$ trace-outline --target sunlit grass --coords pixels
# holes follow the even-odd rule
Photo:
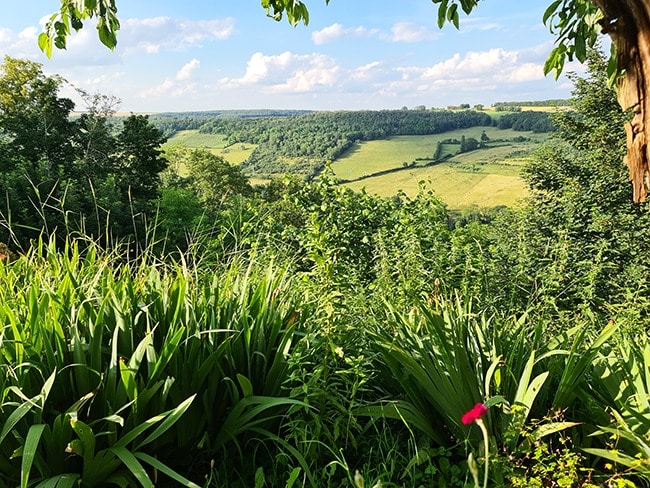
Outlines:
[[[365,188],[367,192],[384,197],[395,195],[398,189],[410,196],[415,196],[419,190],[419,183],[424,180],[427,186],[452,209],[461,209],[475,205],[489,207],[502,205],[513,206],[526,196],[527,192],[525,184],[521,178],[517,176],[496,174],[489,174],[489,164],[485,167],[486,172],[471,172],[464,170],[454,163],[443,163],[435,166],[411,169],[370,178],[345,184],[354,190]]]

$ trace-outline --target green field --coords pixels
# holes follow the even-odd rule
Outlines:
[[[228,162],[236,165],[240,164],[249,157],[251,153],[257,146],[253,144],[237,144],[228,146],[224,134],[205,134],[201,133],[197,130],[184,130],[178,132],[167,141],[166,145],[182,145],[189,148],[203,148],[209,150],[214,154],[222,156]],[[181,173],[182,167],[179,171]]]
[[[415,168],[370,178],[346,184],[350,188],[357,190],[364,188],[367,192],[385,197],[396,195],[396,189],[400,189],[410,196],[414,196],[419,191],[421,183],[428,189],[432,190],[452,209],[461,209],[475,205],[481,207],[490,207],[502,205],[515,206],[517,202],[527,195],[526,187],[521,177],[482,172],[470,172],[460,169],[456,163],[443,163],[439,165],[423,168]]]
[[[395,195],[399,189],[410,195],[416,194],[422,181],[454,210],[474,205],[483,206],[514,205],[527,194],[525,183],[519,176],[521,168],[531,159],[538,144],[547,138],[546,134],[525,133],[488,127],[477,127],[426,136],[400,136],[386,140],[358,143],[343,157],[332,164],[332,169],[339,178],[347,180],[357,180],[346,183],[351,189],[359,190],[363,188],[370,193],[387,197]],[[450,139],[459,139],[463,136],[480,139],[483,130],[490,139],[486,148],[452,156],[447,161],[430,166],[424,166],[428,161],[422,159],[432,156],[438,142]],[[443,155],[458,152],[458,145],[444,144]],[[367,177],[372,174],[389,169],[398,170],[388,174]],[[512,140],[522,136],[531,140],[518,142]],[[416,166],[404,168],[404,163]]]

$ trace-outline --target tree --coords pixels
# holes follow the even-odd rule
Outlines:
[[[176,186],[186,186],[197,196],[199,201],[209,210],[217,210],[229,196],[239,194],[248,196],[252,194],[252,189],[247,179],[242,172],[239,166],[234,166],[230,164],[222,157],[202,148],[196,149],[191,149],[180,146],[174,146],[166,150],[166,155],[172,167],[184,167],[188,169],[191,176],[185,179],[184,184]]]
[[[588,47],[594,47],[601,33],[609,34],[612,39],[612,53],[608,67],[609,78],[618,84],[618,100],[623,109],[632,111],[633,119],[625,125],[627,136],[627,154],[625,158],[633,186],[633,197],[636,202],[645,201],[648,190],[645,182],[650,176],[650,82],[650,4],[645,0],[553,0],[543,15],[543,20],[558,39],[557,45],[551,52],[545,65],[545,73],[555,72],[556,78],[560,74],[567,60],[586,61]],[[53,43],[57,48],[65,48],[67,37],[73,29],[78,31],[83,25],[83,21],[91,17],[97,17],[98,36],[102,43],[112,49],[117,45],[117,32],[120,28],[115,0],[60,0],[60,10],[51,16],[39,38],[39,45],[46,54],[51,55]],[[261,4],[269,17],[279,21],[286,14],[287,20],[293,25],[309,23],[309,13],[306,4],[299,0],[262,0]],[[447,21],[459,29],[459,8],[468,15],[478,6],[480,0],[431,0],[438,5],[438,24],[441,29]]]
[[[617,103],[615,92],[607,85],[606,60],[596,52],[591,51],[587,59],[588,76],[582,79],[570,74],[574,82],[573,101],[575,111],[553,114],[557,130],[532,163],[524,169],[524,178],[532,191],[529,204],[520,216],[520,221],[503,228],[503,246],[512,247],[509,256],[520,256],[512,268],[522,270],[521,276],[535,281],[529,285],[544,292],[544,306],[550,306],[556,311],[574,313],[579,306],[588,306],[597,314],[625,304],[631,311],[635,306],[629,296],[646,294],[648,277],[645,264],[649,258],[647,251],[638,245],[638,239],[650,223],[647,205],[634,205],[630,200],[625,167],[619,163],[625,151],[623,123],[626,116]],[[507,233],[518,232],[517,238]]]
[[[0,68],[0,125],[12,139],[11,150],[30,162],[34,170],[42,161],[50,172],[70,159],[72,149],[70,136],[73,132],[73,125],[69,120],[69,116],[75,106],[71,99],[57,97],[64,80],[56,76],[45,76],[39,63],[17,59],[5,55],[4,62]]]

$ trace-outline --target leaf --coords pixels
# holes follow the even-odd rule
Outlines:
[[[46,427],[45,423],[44,424],[32,425],[29,429],[25,442],[23,450],[21,468],[21,488],[27,488],[29,480],[30,473],[41,437]]]
[[[294,484],[297,480],[301,472],[301,468],[299,467],[295,467],[291,472],[288,479],[286,484],[286,488],[292,488]]]
[[[187,410],[197,395],[194,394],[176,407],[176,408],[164,414],[165,418],[161,424],[144,440],[136,447],[138,449],[152,442],[166,432]]]
[[[113,447],[108,449],[108,450],[116,455],[124,464],[143,487],[153,487],[154,485],[143,467],[133,454],[129,450],[124,447]]]
[[[122,381],[124,385],[129,400],[136,400],[138,395],[137,387],[134,374],[127,365],[123,359],[120,359],[119,364],[120,373]]]
[[[238,381],[242,390],[244,397],[248,397],[253,396],[254,392],[253,386],[250,380],[245,376],[238,373],[237,376]]]
[[[449,0],[442,0],[438,9],[438,27],[441,28],[443,27],[446,20],[447,9]]]
[[[577,426],[582,424],[579,422],[553,422],[551,423],[544,424],[537,428],[531,433],[534,439],[537,441],[546,436],[551,434],[556,433],[569,428]]]
[[[73,429],[83,444],[83,450],[82,452],[85,462],[91,461],[95,454],[95,437],[91,428],[83,422],[76,419],[76,415],[71,415],[70,422]]]
[[[562,3],[563,0],[556,0],[550,4],[547,8],[544,13],[542,19],[544,24],[546,24],[549,19],[553,14],[556,10],[558,6]]]
[[[447,20],[451,22],[456,28],[457,29],[459,29],[459,22],[458,5],[456,4],[452,4],[447,13]]]
[[[24,402],[17,407],[9,416],[6,421],[0,434],[0,446],[8,434],[8,433],[12,431],[16,424],[32,409],[33,403],[28,402]]]
[[[575,53],[577,60],[581,62],[585,61],[587,56],[586,39],[585,37],[584,28],[582,28],[577,31],[574,39]]]
[[[43,32],[38,35],[38,45],[42,52],[50,59],[52,55],[52,39],[47,33]]]
[[[157,470],[163,473],[177,482],[186,487],[193,488],[200,488],[200,486],[187,479],[182,476],[166,465],[155,458],[145,453],[141,452],[137,452],[133,455],[137,458],[140,459],[148,464]]]
[[[35,488],[72,488],[77,485],[80,478],[80,475],[76,473],[66,473],[48,479],[38,484]]]

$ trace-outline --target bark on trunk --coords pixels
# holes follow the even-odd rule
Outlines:
[[[627,137],[627,153],[625,160],[629,170],[629,176],[633,186],[633,198],[636,203],[646,201],[650,176],[649,156],[650,126],[650,58],[650,0],[591,0],[593,4],[600,8],[604,14],[603,30],[609,34],[616,46],[618,67],[625,71],[618,84],[618,100],[623,109],[632,111],[632,120],[625,126]]]

